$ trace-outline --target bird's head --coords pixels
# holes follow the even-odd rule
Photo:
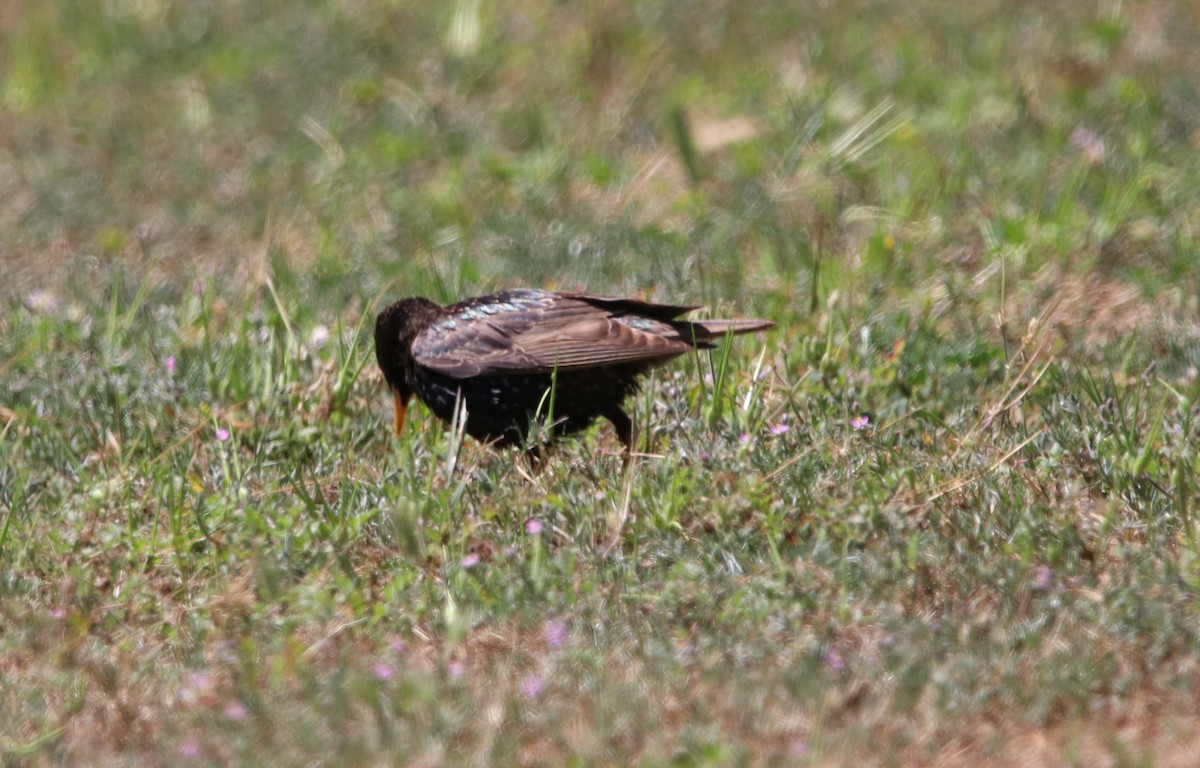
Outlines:
[[[375,347],[377,362],[393,395],[395,427],[398,436],[402,430],[408,404],[414,392],[413,378],[415,365],[412,354],[412,345],[417,335],[437,317],[442,308],[426,298],[414,297],[401,300],[392,304],[379,313],[376,320]]]

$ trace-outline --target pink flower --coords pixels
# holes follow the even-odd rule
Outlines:
[[[210,674],[199,672],[195,672],[189,676],[181,692],[181,698],[190,703],[194,703],[204,696],[212,692],[215,687],[215,682]]]
[[[825,655],[825,663],[830,669],[837,670],[844,669],[845,663],[837,650],[833,648],[830,648]]]
[[[209,690],[213,688],[215,683],[211,675],[205,672],[195,672],[189,678],[192,685],[203,690]]]
[[[744,445],[748,444],[752,441],[752,437],[747,433],[743,433],[739,436],[738,440],[740,444]]]
[[[176,373],[177,367],[176,357],[172,355],[167,357],[164,362],[168,374],[173,376]]]
[[[532,535],[536,535],[541,533],[543,529],[543,524],[541,520],[537,518],[531,518],[526,521],[525,528],[528,534]]]
[[[384,662],[377,662],[372,668],[372,674],[375,679],[379,681],[385,681],[391,678],[394,674],[394,670],[392,666]]]
[[[1095,165],[1104,159],[1106,152],[1105,144],[1102,138],[1089,128],[1080,125],[1072,131],[1069,140],[1073,148],[1080,152],[1086,162],[1090,165]]]
[[[29,309],[36,312],[44,313],[53,311],[57,307],[58,301],[54,294],[46,290],[39,289],[34,291],[27,297],[26,304]]]
[[[548,646],[553,647],[561,646],[565,641],[567,637],[567,630],[565,625],[560,621],[553,620],[546,623],[543,629],[543,637]]]
[[[536,675],[531,675],[524,678],[521,684],[521,693],[526,698],[536,698],[542,693],[543,683],[541,678]]]
[[[228,429],[224,428],[218,428],[215,434],[216,438],[219,442],[223,442],[228,441],[230,437],[230,433]]]
[[[180,756],[188,759],[197,757],[200,752],[199,744],[193,739],[186,739],[179,744],[178,751]]]
[[[869,423],[869,417],[865,415],[861,415],[851,419],[850,425],[853,429],[858,430],[864,429]]]
[[[1053,572],[1048,566],[1038,566],[1033,569],[1031,582],[1032,588],[1039,591],[1043,591],[1047,589],[1052,585],[1053,579]]]
[[[318,325],[310,331],[309,342],[310,346],[314,348],[321,348],[331,338],[330,330],[325,325]]]
[[[238,701],[234,701],[225,707],[224,712],[226,718],[235,721],[239,721],[245,718],[248,714],[248,710],[242,702]]]
[[[451,678],[457,678],[462,676],[467,669],[464,661],[456,659],[448,663],[448,673]]]
[[[786,433],[789,429],[789,425],[785,422],[781,422],[774,425],[770,428],[770,434],[777,436]]]
[[[478,554],[474,553],[469,553],[461,559],[460,566],[463,568],[470,568],[479,564],[480,558]]]

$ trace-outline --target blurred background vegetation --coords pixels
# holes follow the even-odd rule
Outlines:
[[[1195,303],[1198,69],[1194,8],[1185,3],[953,3],[519,2],[171,2],[167,0],[16,2],[1,14],[4,74],[0,94],[0,249],[9,277],[4,290],[92,293],[119,267],[136,278],[185,290],[198,278],[253,293],[270,277],[293,285],[297,302],[335,313],[362,296],[427,291],[444,300],[469,290],[521,283],[660,293],[710,301],[749,293],[753,302],[806,313],[832,291],[927,299],[931,280],[970,292],[1001,264],[1007,281],[988,280],[993,301],[1034,278],[1086,273],[1094,267],[1153,292],[1170,286]]]

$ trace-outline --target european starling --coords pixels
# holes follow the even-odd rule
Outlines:
[[[394,398],[396,432],[401,433],[410,397],[415,393],[442,421],[451,422],[460,398],[466,410],[465,432],[481,441],[499,446],[525,445],[538,417],[548,416],[555,436],[581,431],[601,416],[611,421],[627,453],[632,449],[632,421],[622,409],[624,399],[638,390],[638,377],[649,369],[695,348],[712,348],[712,339],[771,328],[775,324],[764,320],[718,320],[688,321],[675,318],[695,307],[655,304],[642,301],[577,293],[521,289],[472,298],[444,308],[425,298],[407,298],[390,305],[378,315],[376,325],[376,358]]]

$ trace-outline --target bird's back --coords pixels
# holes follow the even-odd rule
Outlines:
[[[695,322],[675,319],[692,307],[659,304],[579,293],[562,293],[529,289],[509,291],[472,299],[445,308],[438,320],[430,324],[414,341],[412,352],[417,364],[453,378],[562,372],[631,364],[656,365],[694,348],[711,346],[711,340],[728,332],[742,333],[771,327],[771,322],[752,320]]]

